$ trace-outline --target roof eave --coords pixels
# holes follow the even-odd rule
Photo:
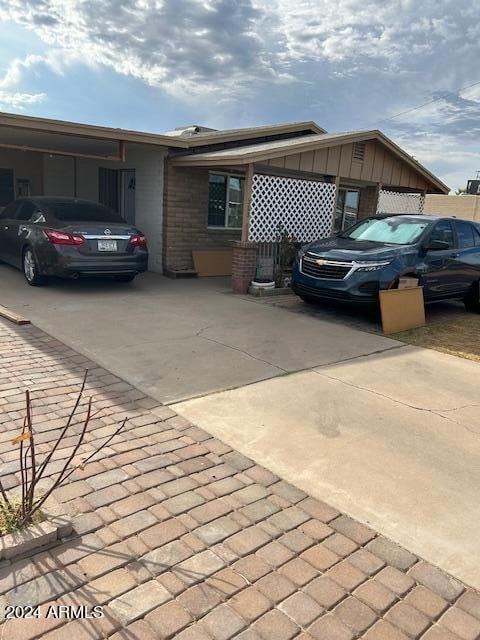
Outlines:
[[[240,156],[234,154],[230,156],[226,155],[218,158],[209,158],[207,153],[203,159],[194,154],[182,156],[173,159],[173,163],[177,166],[239,166],[262,161],[309,151],[320,148],[337,146],[354,142],[375,139],[380,141],[396,155],[400,157],[428,180],[436,188],[442,193],[448,193],[451,189],[411,156],[404,151],[379,130],[371,130],[332,138],[323,141],[303,141],[295,145],[281,146],[274,150],[255,152],[246,152]]]
[[[259,137],[300,131],[310,129],[316,134],[326,133],[326,131],[313,121],[302,122],[280,125],[275,125],[263,127],[259,127],[251,130],[240,131],[234,134],[226,132],[222,135],[222,132],[218,132],[211,136],[206,135],[196,138],[193,136],[187,139],[188,147],[192,147],[205,146],[209,144],[245,140],[253,140]]]

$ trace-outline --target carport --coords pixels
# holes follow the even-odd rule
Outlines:
[[[107,205],[120,213],[125,219],[139,227],[148,237],[150,255],[149,270],[161,272],[162,268],[163,187],[164,159],[170,139],[160,135],[8,114],[0,114],[0,209],[17,197],[39,195],[78,197]],[[182,141],[173,143],[183,147]]]

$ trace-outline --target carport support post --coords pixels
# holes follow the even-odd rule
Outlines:
[[[232,266],[232,288],[234,293],[247,294],[250,283],[255,276],[257,260],[257,243],[248,241],[249,229],[249,218],[251,201],[253,174],[253,164],[248,164],[246,170],[244,188],[243,216],[242,221],[242,235],[240,241],[235,241],[233,245]]]

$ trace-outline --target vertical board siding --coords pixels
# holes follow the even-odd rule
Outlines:
[[[342,145],[340,149],[340,154],[339,175],[342,177],[350,177],[352,163],[353,147],[351,143],[346,145]]]
[[[364,159],[361,170],[361,174],[360,179],[370,181],[372,180],[373,164],[374,166],[376,142],[372,141],[368,141],[365,146],[365,152]]]
[[[372,169],[372,181],[381,182],[383,170],[384,158],[385,154],[384,150],[380,145],[376,144],[375,147],[375,154],[374,161]]]
[[[300,169],[300,154],[293,154],[295,155],[286,156],[285,159],[285,168],[289,169],[298,170]]]
[[[317,173],[327,173],[328,149],[318,149],[314,151],[314,158],[313,171]]]
[[[314,172],[314,154],[313,150],[308,152],[300,153],[300,170],[308,172]]]
[[[400,184],[401,168],[401,164],[398,160],[394,160],[392,176],[392,183],[395,184]]]
[[[277,158],[272,158],[270,161],[271,166],[276,166],[281,168],[285,168],[285,157],[281,157]]]
[[[328,155],[327,162],[326,173],[333,175],[339,175],[340,157],[341,149],[339,145],[335,147],[330,147],[328,150]]]
[[[350,174],[349,178],[350,177],[357,180],[357,179],[361,179],[362,169],[363,163],[352,159]]]
[[[385,154],[381,182],[389,185],[392,181],[393,165],[393,158],[390,153],[386,152]]]

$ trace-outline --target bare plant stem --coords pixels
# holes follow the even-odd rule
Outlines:
[[[74,406],[72,410],[69,415],[67,422],[61,433],[58,437],[52,449],[41,464],[38,470],[37,470],[35,482],[33,483],[32,492],[34,491],[36,485],[43,475],[46,467],[50,461],[59,444],[63,439],[71,423],[82,398],[86,382],[88,373],[88,369],[86,369],[82,384]]]
[[[48,454],[37,469],[33,425],[31,399],[29,391],[26,392],[26,416],[24,420],[19,440],[20,468],[22,496],[22,501],[17,511],[19,519],[19,526],[25,526],[31,522],[33,516],[57,487],[63,485],[72,473],[86,464],[105,447],[123,430],[127,422],[127,416],[117,429],[100,445],[96,446],[93,452],[73,468],[69,468],[84,441],[88,426],[91,420],[100,411],[92,412],[92,398],[89,397],[85,419],[74,424],[83,423],[77,442],[58,475],[49,488],[41,497],[35,500],[35,491],[39,481],[45,472],[57,448],[64,438],[72,422],[81,401],[87,380],[88,370],[86,370],[78,396],[65,425]],[[14,508],[7,495],[0,480],[0,494],[5,503],[5,507],[13,512]],[[28,433],[28,446],[23,443],[27,438]]]
[[[26,475],[26,471],[24,467],[23,444],[23,437],[20,441],[20,453],[19,451],[20,463],[21,487],[22,494],[21,511],[23,517],[25,514],[25,488],[27,480]],[[23,423],[21,435],[23,436],[25,432],[26,422],[26,417]]]
[[[31,465],[31,481],[27,493],[27,501],[26,508],[27,512],[31,510],[33,501],[34,489],[36,481],[36,465],[35,448],[32,417],[30,393],[27,389],[26,394],[27,420],[27,427],[30,433],[30,443]]]
[[[126,417],[121,425],[111,434],[103,444],[98,447],[79,465],[73,468],[65,475],[63,475],[78,449],[83,439],[86,429],[86,425],[78,442],[73,453],[55,481],[45,494],[34,504],[27,517],[28,521],[33,515],[42,505],[57,487],[63,484],[70,476],[75,471],[80,467],[82,467],[86,464],[116,436],[124,427],[127,421]]]
[[[12,510],[12,506],[9,500],[2,483],[0,479],[0,493],[8,509]]]

